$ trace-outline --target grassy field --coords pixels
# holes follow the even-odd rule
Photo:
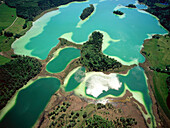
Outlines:
[[[170,46],[170,37],[168,36],[159,36],[159,39],[154,38],[152,39],[148,42],[144,44],[144,48],[142,51],[142,53],[144,53],[146,58],[149,62],[150,63],[150,67],[158,68],[162,69],[166,69],[166,66],[170,65],[170,50],[169,52]],[[153,80],[155,92],[156,98],[158,101],[160,105],[163,109],[165,113],[169,118],[170,116],[170,111],[168,108],[166,101],[168,94],[168,90],[167,86],[166,79],[169,75],[168,74],[155,71],[153,71]]]
[[[12,8],[9,8],[7,5],[3,4],[1,5],[0,6],[0,29],[5,29],[13,23],[13,22],[16,18],[16,9]]]
[[[11,44],[16,40],[12,37],[7,37],[2,35],[1,37],[0,35],[0,52],[3,51],[9,51],[11,48]]]
[[[3,29],[8,32],[12,32],[13,34],[13,36],[11,37],[7,37],[3,35],[0,36],[0,52],[3,51],[9,51],[11,48],[11,44],[15,41],[15,37],[13,37],[17,34],[21,36],[25,34],[31,27],[32,25],[32,21],[28,21],[27,23],[27,27],[24,29],[23,30],[23,26],[25,23],[25,19],[19,18],[21,17],[16,17],[16,9],[8,7],[7,5],[3,4],[1,4],[0,7],[0,30]]]
[[[23,19],[19,17],[18,17],[14,24],[8,29],[6,30],[10,32],[12,32],[15,36],[15,34],[24,35],[27,30],[31,28],[32,24],[32,23],[33,22],[29,21],[28,20],[27,27],[26,29],[23,29],[23,25],[25,24],[25,19]]]
[[[2,65],[10,61],[10,59],[0,55],[0,65]]]

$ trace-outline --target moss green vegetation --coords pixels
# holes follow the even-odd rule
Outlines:
[[[16,18],[16,9],[8,7],[7,5],[3,4],[1,5],[0,6],[0,30],[6,29],[7,27],[11,25]]]
[[[84,1],[82,0],[14,0],[16,1],[12,0],[5,0],[5,3],[9,6],[15,8],[16,8],[17,16],[21,17],[25,19],[32,20],[38,15],[44,11],[51,8],[57,7],[61,5],[64,5],[74,1]]]
[[[8,7],[7,5],[3,4],[0,7],[0,38],[0,51],[9,51],[11,48],[11,44],[16,40],[14,39],[18,38],[26,33],[27,30],[31,28],[32,24],[32,22],[31,21],[27,21],[24,19],[20,18],[16,18],[16,9]],[[23,28],[24,24],[26,25],[25,28]]]
[[[12,60],[4,65],[0,65],[0,91],[0,109],[1,109],[5,106],[9,99],[13,96],[16,91],[17,90],[27,83],[27,82],[38,74],[39,74],[41,70],[41,66],[42,66],[40,62],[36,59],[28,57],[22,56],[18,56],[17,58]]]
[[[87,17],[91,15],[91,14],[94,10],[94,6],[91,4],[90,3],[90,7],[85,8],[82,13],[80,17],[82,20],[86,19]]]
[[[26,30],[27,32],[29,28],[30,29],[32,25],[32,22],[30,21],[26,21],[26,20],[19,17],[18,17],[16,21],[15,20],[15,24],[12,25],[7,31],[8,31],[14,34],[14,37],[17,33],[17,35],[21,36],[25,34],[26,32]],[[25,27],[24,29],[24,25],[26,25]]]
[[[0,56],[0,65],[4,65],[6,63],[10,61],[10,59],[5,57],[1,55]]]
[[[123,15],[124,13],[118,10],[112,12],[115,14],[118,15]]]
[[[132,4],[130,4],[125,7],[133,8],[136,8],[136,5]]]
[[[114,112],[113,111],[115,110],[112,104],[108,103],[105,105],[98,103],[97,105],[93,104],[90,104],[85,107],[86,108],[81,107],[81,109],[76,111],[72,111],[69,107],[72,105],[68,102],[63,102],[63,103],[57,106],[56,107],[54,110],[48,113],[48,119],[50,122],[49,127],[65,127],[69,128],[73,127],[86,128],[95,128],[93,127],[102,128],[109,128],[126,127],[130,128],[133,126],[137,125],[137,123],[135,119],[133,118],[128,118],[120,117],[119,119],[117,116],[115,120],[108,120],[108,118],[106,119],[100,115],[110,115],[109,112],[110,111]],[[103,109],[102,111],[100,110]],[[103,111],[103,114],[101,114],[102,113]],[[97,114],[101,113],[98,115]]]
[[[1,36],[0,37],[0,51],[9,51],[11,48],[11,44],[16,40],[12,37],[7,37],[3,35]]]
[[[149,6],[149,8],[145,10],[152,14],[158,17],[162,26],[164,26],[169,32],[170,30],[170,22],[169,18],[170,10],[170,1],[168,0],[138,0],[138,1],[143,3]]]
[[[170,92],[168,92],[168,88],[167,81],[169,75],[170,77],[170,64],[169,66],[170,58],[170,50],[169,52],[170,46],[170,39],[169,35],[163,36],[157,35],[153,36],[154,37],[146,43],[144,44],[144,48],[142,51],[143,54],[149,62],[150,68],[153,72],[153,80],[155,92],[156,97],[160,105],[163,109],[165,113],[169,118],[170,116],[170,109],[168,109],[167,102],[166,104],[168,95]]]
[[[99,32],[95,32],[97,31],[93,32],[91,36],[90,36],[88,41],[87,42],[83,44],[81,51],[81,56],[80,61],[83,66],[89,71],[108,71],[110,69],[114,69],[119,68],[123,65],[115,60],[116,59],[110,58],[102,53],[102,47],[103,35]]]

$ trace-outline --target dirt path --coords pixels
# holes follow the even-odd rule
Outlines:
[[[18,18],[17,16],[16,18],[10,26],[3,31],[5,31],[11,27],[16,21]]]

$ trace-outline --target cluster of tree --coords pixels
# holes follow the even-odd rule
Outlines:
[[[170,77],[169,75],[166,79],[167,86],[168,90],[168,95],[166,100],[168,108],[170,109],[170,102],[169,104],[170,98]]]
[[[133,8],[136,8],[136,5],[132,4],[130,4],[125,7]]]
[[[91,15],[91,14],[94,10],[94,6],[91,4],[90,3],[90,7],[85,8],[82,13],[80,17],[82,20],[86,19],[87,17]]]
[[[0,30],[0,36],[3,34],[1,28]]]
[[[169,76],[170,74],[170,65],[167,65],[165,69],[163,69],[156,67],[149,67],[150,69],[156,71],[156,72],[167,73]]]
[[[40,73],[42,65],[41,64],[38,60],[30,57],[24,56],[18,56],[17,58],[12,60],[4,65],[0,65],[0,91],[0,109],[1,109],[5,106],[9,99],[13,96],[16,91],[17,90],[27,83],[27,82],[38,74]]]
[[[123,65],[115,60],[116,59],[110,58],[102,53],[102,47],[103,35],[99,32],[95,32],[97,31],[93,32],[91,36],[90,36],[88,41],[87,42],[83,44],[81,51],[81,55],[80,62],[83,66],[87,68],[88,71],[108,71],[110,69],[120,68]]]
[[[6,32],[5,30],[4,35],[4,36],[8,37],[12,37],[13,35],[13,33],[11,32]]]
[[[127,118],[122,117],[118,118],[115,118],[117,119],[113,121],[116,128],[131,128],[133,126],[137,125],[137,120],[136,122],[135,118]]]
[[[138,0],[138,1],[143,3],[149,6],[149,8],[145,10],[152,14],[158,17],[160,21],[161,25],[163,25],[169,32],[170,30],[170,22],[169,18],[170,20],[170,14],[169,16],[170,12],[170,1],[168,0]],[[159,7],[154,4],[157,3],[165,4],[168,6],[166,7]]]
[[[7,5],[11,7],[16,8],[17,17],[18,16],[24,18],[24,19],[33,20],[34,18],[35,17],[44,11],[51,8],[60,6],[61,5],[67,4],[74,1],[84,1],[82,0],[5,0],[5,2]]]
[[[94,113],[93,117],[90,118],[86,120],[86,128],[115,128],[115,126],[113,122],[108,120],[106,120],[100,116],[95,114]]]
[[[115,14],[118,15],[123,15],[124,13],[118,10],[112,12]]]
[[[166,79],[167,86],[168,90],[168,93],[170,93],[170,77],[169,75]]]

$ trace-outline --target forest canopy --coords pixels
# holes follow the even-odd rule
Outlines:
[[[42,66],[40,62],[36,59],[30,57],[24,56],[16,56],[17,58],[12,60],[4,65],[0,65],[0,101],[0,109],[2,109],[14,94],[16,91],[17,90],[27,83],[27,82],[38,74],[39,74],[41,70],[41,66]]]
[[[10,7],[16,8],[16,10],[17,16],[21,17],[25,19],[32,20],[38,15],[44,11],[51,8],[58,7],[58,6],[67,4],[74,1],[85,1],[83,0],[5,0],[5,3]]]
[[[169,32],[170,30],[170,19],[169,21],[170,17],[170,1],[168,0],[138,0],[138,1],[143,3],[149,6],[149,8],[145,10],[148,12],[158,17],[160,21],[161,25],[163,25]],[[159,7],[158,5],[159,3]]]
[[[115,60],[116,59],[110,58],[102,53],[102,46],[103,36],[100,32],[94,31],[96,32],[93,32],[91,36],[90,36],[88,41],[87,42],[83,44],[81,51],[81,56],[80,60],[81,64],[87,68],[89,72],[90,71],[108,71],[110,69],[120,68],[123,65]]]
[[[94,10],[94,6],[91,4],[90,3],[90,7],[85,8],[82,13],[80,17],[82,20],[86,19],[87,17],[91,15],[91,14]]]

